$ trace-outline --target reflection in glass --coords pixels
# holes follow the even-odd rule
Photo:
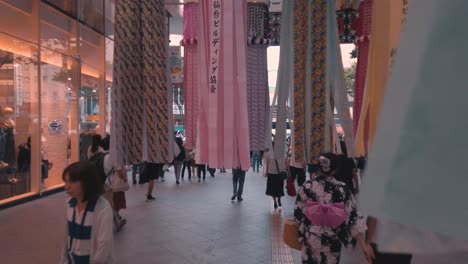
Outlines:
[[[110,134],[111,120],[111,93],[113,77],[114,44],[114,41],[110,39],[106,38],[106,50],[105,54],[106,68],[105,70],[106,74],[106,86],[106,96],[105,100],[106,104],[106,132]]]
[[[104,34],[104,22],[105,18],[104,9],[104,0],[78,0],[78,19],[85,24],[99,32]]]
[[[37,36],[34,36],[33,31],[34,33],[34,22],[31,13],[26,11],[19,7],[5,3],[0,0],[0,31],[8,34],[14,36],[20,36],[20,38],[28,41],[37,43]],[[20,1],[18,2],[24,2]]]
[[[33,97],[37,92],[37,52],[32,45],[10,37],[0,33],[0,145],[0,200],[30,192],[35,189],[33,183],[31,176],[32,167],[31,165],[32,145],[30,140],[32,124],[37,115],[34,105],[37,101],[37,97]],[[19,50],[21,54],[14,52],[14,48],[4,44],[14,42],[18,44]]]
[[[42,0],[49,3],[55,7],[74,17],[76,17],[77,13],[77,0]]]
[[[77,52],[77,47],[76,28],[77,26],[76,21],[68,17],[49,6],[41,3],[40,8],[41,24],[41,28],[40,43],[42,47],[53,50],[70,55],[75,56]]]
[[[41,159],[42,163],[41,172],[41,179],[43,184],[48,188],[63,184],[61,174],[64,169],[68,164],[72,149],[70,135],[69,131],[72,123],[70,118],[77,118],[69,114],[71,111],[71,100],[76,97],[75,90],[73,86],[77,76],[77,63],[66,55],[53,51],[42,48],[41,55],[44,55],[41,67],[41,130],[42,134],[41,141]]]
[[[115,19],[115,1],[113,0],[105,0],[105,35],[110,38],[114,39]]]

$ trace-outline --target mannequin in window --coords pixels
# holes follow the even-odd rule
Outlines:
[[[44,128],[41,128],[41,146],[40,150],[41,154],[41,180],[44,185],[44,179],[48,179],[48,171],[52,169],[53,163],[48,160],[48,154],[47,139],[44,135]]]
[[[15,137],[14,133],[15,127],[15,123],[12,118],[14,113],[13,109],[9,107],[6,107],[1,110],[0,117],[0,168],[3,167],[14,166],[16,162],[15,145]]]

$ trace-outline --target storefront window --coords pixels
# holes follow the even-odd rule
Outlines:
[[[73,56],[77,55],[77,25],[76,21],[68,17],[49,6],[41,3],[40,8],[41,24],[40,45],[43,47]]]
[[[114,41],[110,39],[106,38],[106,52],[105,56],[106,66],[106,117],[106,133],[110,133],[111,121],[111,93],[113,78],[113,71],[114,49]]]
[[[105,0],[105,35],[110,38],[114,40],[115,18],[115,1],[113,0]]]
[[[71,138],[73,135],[72,119],[77,118],[71,115],[74,104],[71,100],[76,98],[73,80],[77,78],[78,74],[77,61],[64,54],[42,48],[41,53],[42,62],[41,67],[41,157],[42,164],[41,171],[41,180],[45,188],[52,188],[63,184],[61,174],[70,161],[72,150]]]
[[[104,0],[78,0],[78,16],[79,20],[88,26],[92,28],[98,32],[104,34],[104,23],[105,19],[104,8]]]
[[[55,7],[74,17],[78,16],[77,15],[77,0],[42,0],[49,3]]]
[[[83,153],[87,151],[88,146],[84,146],[83,135],[102,134],[109,132],[110,94],[112,83],[113,39],[104,36],[105,30],[109,36],[113,36],[114,2],[102,0],[0,0],[0,205],[25,197],[63,186],[61,175],[64,168],[72,162],[87,158]],[[106,10],[103,4],[108,4],[112,10]]]
[[[30,3],[33,2],[28,0],[29,4],[23,2],[25,1],[21,0],[19,1],[0,1],[0,31],[7,34],[11,36],[20,36],[20,38],[25,40],[29,42],[33,42],[37,43],[37,38],[34,34],[34,26],[33,18],[31,13],[31,9]],[[11,3],[17,3],[14,5]]]
[[[37,94],[38,89],[37,80],[37,69],[38,65],[37,56],[37,50],[34,45],[29,43],[9,36],[4,34],[0,34],[0,200],[12,198],[32,192],[38,192],[38,182],[33,179],[35,166],[37,168],[38,162],[33,161],[34,151],[38,146],[31,141],[31,136],[34,130],[34,126],[38,123]],[[35,174],[39,173],[36,169]]]
[[[82,72],[81,77],[81,82],[79,103],[80,115],[80,133],[95,133],[99,124],[99,71],[86,64],[83,64]]]

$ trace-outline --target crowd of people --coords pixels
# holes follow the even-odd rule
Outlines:
[[[285,159],[278,160],[268,152],[252,151],[251,162],[254,173],[260,173],[260,166],[266,179],[266,195],[272,198],[275,210],[282,206],[282,198],[285,194],[285,180],[289,178],[299,186],[294,209],[294,216],[298,226],[299,240],[302,245],[302,255],[303,263],[313,264],[318,263],[339,263],[342,244],[347,246],[357,241],[370,264],[374,257],[372,248],[365,234],[368,224],[373,223],[358,213],[355,196],[359,191],[359,178],[357,171],[364,168],[362,160],[348,157],[346,153],[346,146],[342,144],[343,154],[326,153],[320,156],[316,166],[312,166],[294,161],[288,151]],[[67,167],[62,174],[66,192],[70,195],[67,212],[68,228],[62,263],[112,263],[113,233],[120,231],[127,221],[118,213],[126,207],[125,189],[115,189],[113,182],[119,181],[128,184],[127,168],[111,162],[108,153],[108,144],[98,135],[94,135],[87,152],[88,161],[80,161]],[[148,202],[156,199],[153,195],[154,180],[164,180],[164,175],[170,166],[174,167],[175,180],[177,185],[181,184],[187,170],[189,182],[195,174],[199,182],[205,179],[207,170],[213,178],[217,170],[195,162],[195,151],[185,149],[183,139],[176,136],[174,146],[174,159],[170,164],[142,163],[133,165],[132,176],[132,183],[137,184],[137,175],[139,184],[149,183],[146,198]],[[240,168],[232,168],[233,193],[231,197],[232,201],[242,202],[246,171]],[[334,211],[334,216],[326,215]],[[219,172],[226,172],[223,167]],[[308,180],[306,171],[310,172]]]

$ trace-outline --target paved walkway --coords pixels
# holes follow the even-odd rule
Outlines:
[[[166,173],[166,182],[156,184],[156,201],[145,202],[146,185],[134,185],[127,193],[127,210],[121,211],[128,223],[121,232],[115,235],[115,254],[120,263],[169,263],[173,264],[206,263],[246,264],[267,263],[300,263],[300,252],[288,249],[281,241],[281,222],[284,216],[292,216],[293,197],[284,197],[283,210],[274,210],[270,198],[264,195],[266,183],[266,179],[258,173],[247,172],[242,203],[230,201],[232,190],[232,177],[228,169],[228,173],[217,173],[215,178],[208,176],[206,181],[182,181],[180,185],[176,185],[173,172]],[[2,264],[36,263],[41,264],[58,263],[64,242],[65,226],[65,203],[67,196],[64,192],[41,199],[8,209],[0,211],[0,243]],[[341,263],[364,263],[348,257]]]

